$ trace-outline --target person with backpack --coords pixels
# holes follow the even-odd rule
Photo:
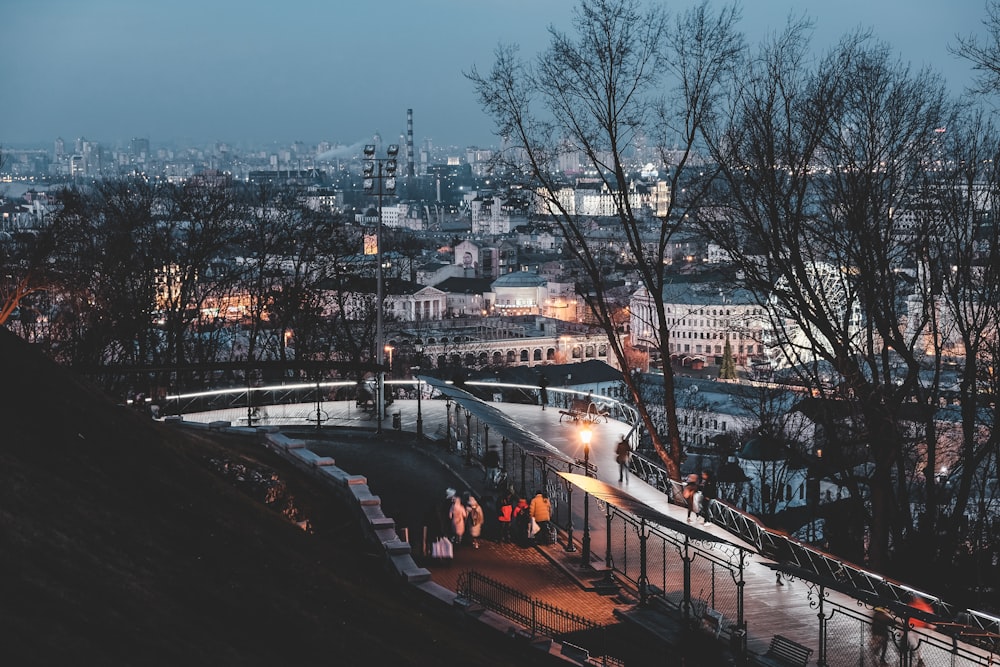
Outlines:
[[[484,521],[484,514],[482,509],[475,497],[470,495],[466,509],[468,525],[468,533],[473,549],[479,549],[479,538],[481,534]]]
[[[525,498],[519,498],[513,509],[513,528],[515,536],[515,542],[522,546],[527,546],[529,538],[530,516],[530,508]]]

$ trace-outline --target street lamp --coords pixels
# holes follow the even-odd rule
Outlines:
[[[588,567],[590,563],[590,548],[591,540],[589,522],[589,493],[585,488],[584,503],[583,536],[581,542],[581,566]],[[590,472],[589,465],[590,445],[592,434],[590,428],[585,426],[581,431],[580,435],[584,448],[584,459],[585,477],[590,477]]]
[[[388,370],[390,378],[393,377],[393,356],[394,346],[386,344],[388,345],[384,345],[384,350],[388,357]]]
[[[393,194],[396,187],[397,157],[399,148],[397,144],[392,144],[387,147],[386,158],[375,158],[376,144],[366,144],[364,148],[363,185],[366,192],[372,193],[377,180],[377,215],[376,248],[377,271],[376,324],[377,386],[377,433],[382,434],[382,422],[385,417],[385,372],[383,367],[385,360],[385,339],[383,315],[384,285],[382,247],[382,206],[383,188],[387,194]]]
[[[422,412],[421,397],[422,391],[420,378],[417,376],[417,408],[416,431],[418,440],[422,440],[423,434],[423,427]]]
[[[467,425],[467,437],[465,457],[465,466],[472,466],[471,455],[471,447],[472,443],[471,432],[471,418],[472,414],[467,407],[465,410],[465,414]]]
[[[450,397],[446,397],[446,446],[448,451],[451,452],[451,410],[452,400]],[[458,409],[456,405],[456,414]]]
[[[417,410],[416,429],[418,441],[422,440],[423,434],[422,405],[421,407],[421,381],[419,376],[415,375],[416,380],[417,398]],[[411,370],[419,372],[422,360],[423,346],[419,342],[414,348],[417,355],[418,365]]]

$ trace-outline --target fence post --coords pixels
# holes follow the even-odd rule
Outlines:
[[[818,614],[817,614],[819,625],[819,638],[817,658],[817,663],[818,667],[827,667],[826,653],[827,631],[827,618],[824,608],[824,601],[826,596],[825,587],[821,584],[818,589]]]

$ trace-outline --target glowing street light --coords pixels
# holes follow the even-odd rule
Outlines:
[[[391,378],[393,370],[393,355],[394,347],[391,345],[384,345],[383,348],[388,357],[388,371]]]
[[[385,340],[383,311],[384,307],[384,283],[382,249],[383,190],[388,194],[393,194],[396,187],[397,157],[399,148],[397,144],[387,146],[386,158],[375,158],[376,144],[368,144],[364,146],[363,183],[365,191],[370,193],[374,191],[377,181],[377,211],[376,252],[377,269],[376,326],[377,384],[377,433],[382,434],[382,422],[385,418]]]
[[[581,542],[581,565],[588,568],[590,564],[590,551],[591,539],[589,523],[589,493],[585,489],[584,501],[583,536]],[[579,434],[584,447],[584,458],[585,478],[590,476],[589,456],[590,454],[590,444],[592,436],[592,432],[589,426],[584,426]]]
[[[417,381],[416,385],[417,391],[417,414],[416,425],[417,439],[422,441],[423,433],[423,425],[421,401],[422,388],[421,386],[422,382],[419,377],[415,375]],[[414,349],[417,355],[418,365],[411,369],[419,373],[421,369],[423,350],[423,346],[419,341]]]

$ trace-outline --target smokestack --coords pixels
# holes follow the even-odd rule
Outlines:
[[[413,135],[413,110],[411,108],[407,110],[407,123],[406,146],[406,152],[407,166],[406,176],[411,179],[414,175],[414,158]]]

